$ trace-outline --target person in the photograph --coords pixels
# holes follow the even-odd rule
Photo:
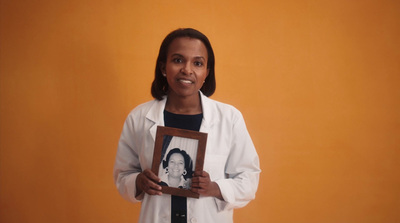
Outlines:
[[[176,187],[174,188],[190,189],[190,180],[189,180],[192,176],[192,167],[193,169],[192,161],[189,155],[185,151],[178,148],[173,148],[175,149],[170,150],[167,155],[165,160],[163,160],[162,165],[165,171],[163,176],[161,177],[161,181],[159,184],[163,186]]]
[[[259,158],[245,124],[242,114],[234,107],[209,98],[214,92],[216,88],[214,52],[208,39],[205,35],[195,29],[187,28],[176,30],[167,35],[161,44],[155,68],[155,75],[151,88],[151,92],[154,99],[138,106],[129,114],[124,125],[120,139],[114,167],[114,178],[117,188],[124,199],[133,202],[141,202],[141,208],[139,222],[144,223],[175,222],[220,222],[226,223],[233,222],[233,209],[243,207],[254,199],[258,187],[260,170]],[[161,179],[151,171],[157,126],[163,126],[203,132],[207,134],[207,140],[203,171],[193,171],[191,191],[200,195],[199,199],[176,196],[162,193],[160,183]]]

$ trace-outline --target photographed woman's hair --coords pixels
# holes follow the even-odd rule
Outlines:
[[[160,47],[158,57],[156,63],[155,73],[155,77],[152,83],[151,89],[151,93],[154,98],[161,101],[168,91],[168,86],[167,79],[163,76],[161,68],[163,64],[166,64],[167,60],[167,56],[170,44],[177,38],[183,37],[187,37],[197,39],[201,41],[205,46],[207,50],[208,55],[207,68],[209,71],[209,73],[201,89],[200,89],[202,93],[208,97],[212,95],[215,91],[216,87],[215,72],[215,59],[213,50],[210,42],[206,36],[200,32],[194,29],[190,28],[181,28],[183,29],[178,29],[168,34],[163,41]]]
[[[184,175],[182,176],[186,179],[185,180],[188,178],[192,178],[193,170],[193,163],[191,158],[185,151],[178,148],[173,148],[175,149],[171,149],[168,153],[165,160],[163,160],[163,164],[162,164],[164,169],[168,167],[168,165],[170,158],[172,154],[177,153],[181,154],[183,156],[185,165],[185,169],[187,173]]]

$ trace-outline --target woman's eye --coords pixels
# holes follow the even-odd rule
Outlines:
[[[177,63],[181,63],[184,61],[180,58],[176,58],[172,60],[174,61],[173,62]]]
[[[197,62],[194,62],[195,66],[202,66],[203,64],[203,63],[199,61],[195,61]]]

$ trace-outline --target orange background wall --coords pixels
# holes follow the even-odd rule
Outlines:
[[[260,156],[262,172],[257,198],[247,206],[235,212],[235,222],[306,223],[400,222],[400,2],[395,0],[335,1],[262,0],[258,1],[214,0],[197,1],[69,0],[1,1],[0,96],[0,223],[137,222],[139,205],[126,202],[118,194],[113,183],[112,172],[117,144],[124,120],[131,109],[140,103],[151,99],[150,90],[158,48],[166,34],[178,27],[194,27],[205,33],[213,44],[216,56],[217,92],[212,98],[234,105],[242,111]]]

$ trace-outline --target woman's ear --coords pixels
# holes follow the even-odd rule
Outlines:
[[[166,68],[165,63],[161,62],[160,63],[160,69],[162,74],[166,74]]]

